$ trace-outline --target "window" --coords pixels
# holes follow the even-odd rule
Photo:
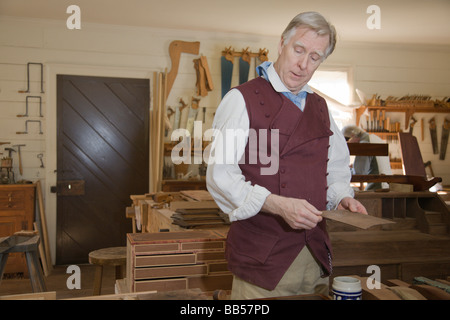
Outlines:
[[[329,69],[317,70],[309,83],[313,90],[326,99],[330,111],[336,123],[340,129],[349,124],[354,124],[353,113],[354,110],[351,105],[353,99],[352,88],[350,84],[349,77],[350,72],[348,68],[331,68]]]

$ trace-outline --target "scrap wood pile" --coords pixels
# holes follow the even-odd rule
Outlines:
[[[423,277],[415,277],[412,284],[396,279],[387,280],[386,284],[378,283],[380,288],[378,289],[374,288],[372,289],[368,287],[368,283],[372,284],[374,280],[364,277],[353,276],[361,280],[362,290],[362,299],[365,300],[450,300],[450,276],[447,276],[446,279],[439,279],[433,280]]]

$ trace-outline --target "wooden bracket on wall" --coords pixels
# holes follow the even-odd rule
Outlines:
[[[186,53],[198,55],[199,53],[200,42],[190,42],[175,40],[170,43],[169,48],[169,53],[171,60],[172,65],[171,69],[167,75],[166,100],[170,92],[178,72],[179,64],[181,53]]]
[[[234,57],[241,57],[246,61],[250,63],[251,56],[252,57],[258,57],[261,62],[267,61],[268,59],[268,52],[269,52],[266,48],[262,49],[261,50],[260,48],[258,53],[254,53],[250,51],[248,47],[240,52],[236,52],[231,46],[227,48],[225,48],[222,52],[222,56],[225,56],[226,59],[232,62],[234,61]]]

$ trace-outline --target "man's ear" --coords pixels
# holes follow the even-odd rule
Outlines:
[[[278,45],[278,54],[281,55],[281,52],[284,45],[284,40],[282,36]]]

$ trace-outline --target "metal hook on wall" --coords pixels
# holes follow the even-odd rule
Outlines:
[[[16,134],[28,134],[28,123],[33,122],[38,122],[39,124],[39,134],[43,134],[41,125],[41,121],[39,120],[26,120],[25,123],[25,131],[21,132],[16,132]]]
[[[27,90],[20,90],[17,92],[22,93],[29,93],[30,91],[30,65],[40,65],[40,71],[41,89],[41,93],[44,93],[43,84],[43,65],[42,63],[38,63],[31,62],[27,63]]]
[[[40,96],[27,96],[26,99],[26,113],[23,115],[17,115],[17,117],[28,117],[28,106],[29,100],[30,98],[34,98],[39,99],[39,116],[42,117],[43,117],[42,112],[42,100]]]

